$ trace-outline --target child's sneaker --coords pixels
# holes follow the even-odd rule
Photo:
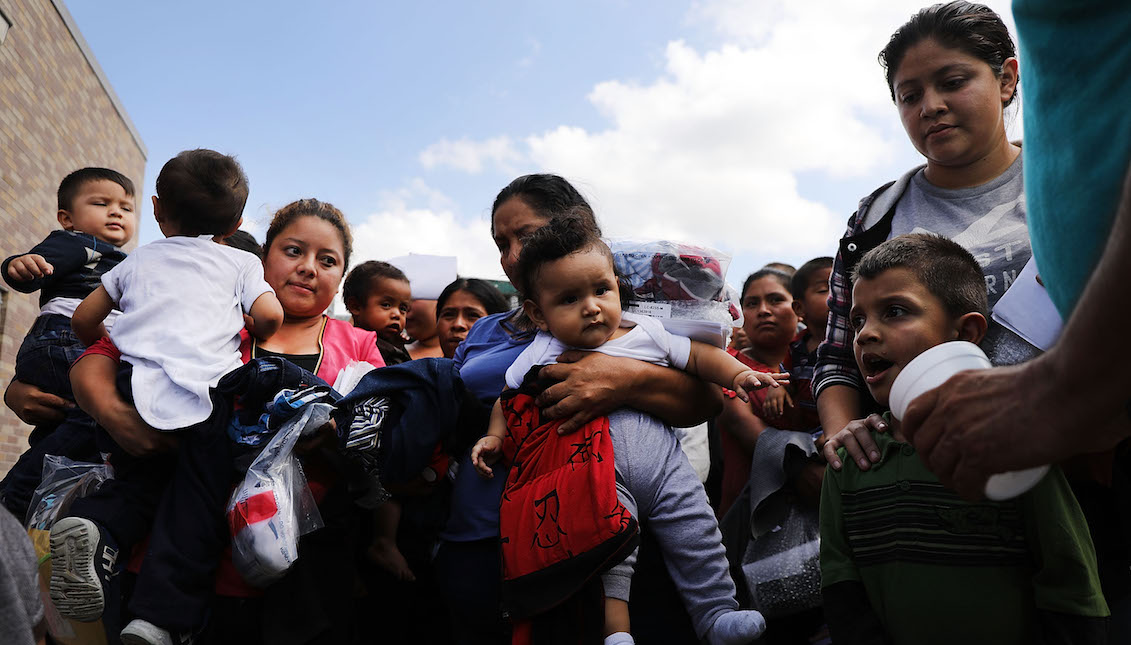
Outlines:
[[[192,633],[172,633],[153,624],[143,619],[133,619],[121,633],[120,637],[122,645],[192,645],[194,641]]]
[[[98,525],[90,520],[77,517],[68,517],[57,521],[50,531],[50,542],[52,571],[50,581],[50,595],[52,602],[63,617],[85,622],[93,622],[101,617],[106,606],[107,588],[111,579],[118,574],[118,550],[109,535],[99,530]]]

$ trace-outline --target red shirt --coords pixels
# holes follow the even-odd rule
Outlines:
[[[723,470],[718,513],[720,517],[726,513],[750,478],[752,452],[745,450],[729,432],[723,431],[719,435],[723,454]],[[745,353],[732,349],[726,350],[745,365],[758,372],[775,373],[781,371],[781,366],[771,366],[760,363]],[[770,388],[762,388],[750,393],[750,404],[756,417],[763,418],[762,405]],[[737,394],[723,387],[724,395],[733,399]],[[787,353],[786,361],[783,365],[786,372],[791,368],[790,359]]]

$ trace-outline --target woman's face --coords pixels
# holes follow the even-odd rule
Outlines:
[[[329,306],[338,290],[344,271],[344,249],[341,234],[330,222],[314,216],[300,216],[278,234],[266,251],[263,263],[266,281],[273,287],[287,317],[292,318],[306,318],[321,315]]]
[[[748,286],[741,300],[743,309],[744,323],[743,328],[752,346],[770,349],[786,347],[797,333],[798,318],[792,306],[792,297],[788,289],[776,278],[767,276],[756,280]]]
[[[1017,80],[1017,61],[1013,57],[1004,61],[1002,77],[997,77],[987,63],[960,50],[943,46],[933,39],[926,39],[908,49],[893,77],[893,90],[903,126],[915,148],[933,164],[951,167],[963,167],[984,158],[1005,139],[1003,105],[1015,92]]]
[[[436,331],[444,357],[453,358],[456,349],[466,338],[468,332],[475,322],[489,314],[481,303],[471,292],[464,290],[458,290],[451,294],[439,311],[436,326]]]
[[[522,239],[535,231],[549,223],[549,219],[538,215],[518,197],[512,197],[497,208],[493,215],[494,241],[500,253],[500,263],[504,272],[512,284],[517,284],[515,270],[518,257],[522,247]]]

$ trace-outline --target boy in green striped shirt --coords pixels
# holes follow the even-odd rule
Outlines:
[[[1083,514],[1060,470],[1055,467],[1032,491],[1006,502],[966,502],[940,484],[901,435],[898,422],[887,416],[892,432],[873,435],[883,459],[864,471],[842,453],[843,470],[826,470],[820,510],[822,584],[826,617],[834,643],[916,644],[1105,643],[1108,608],[1101,592],[1094,549]],[[928,348],[954,339],[978,343],[987,329],[986,292],[981,268],[971,254],[954,242],[933,234],[910,234],[891,239],[863,256],[853,272],[853,298],[850,313],[856,359],[870,392],[881,406],[887,406],[891,386],[902,367]]]

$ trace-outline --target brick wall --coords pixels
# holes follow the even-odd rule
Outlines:
[[[68,173],[85,165],[114,168],[133,179],[139,190],[142,186],[146,151],[89,53],[83,40],[67,25],[74,26],[65,8],[49,0],[0,0],[0,10],[12,24],[0,48],[0,258],[27,251],[58,226],[55,215],[57,183]],[[18,345],[38,313],[37,294],[22,294],[5,289],[0,325],[0,388],[11,379]],[[0,406],[0,473],[5,473],[25,447],[29,430],[6,406]]]

